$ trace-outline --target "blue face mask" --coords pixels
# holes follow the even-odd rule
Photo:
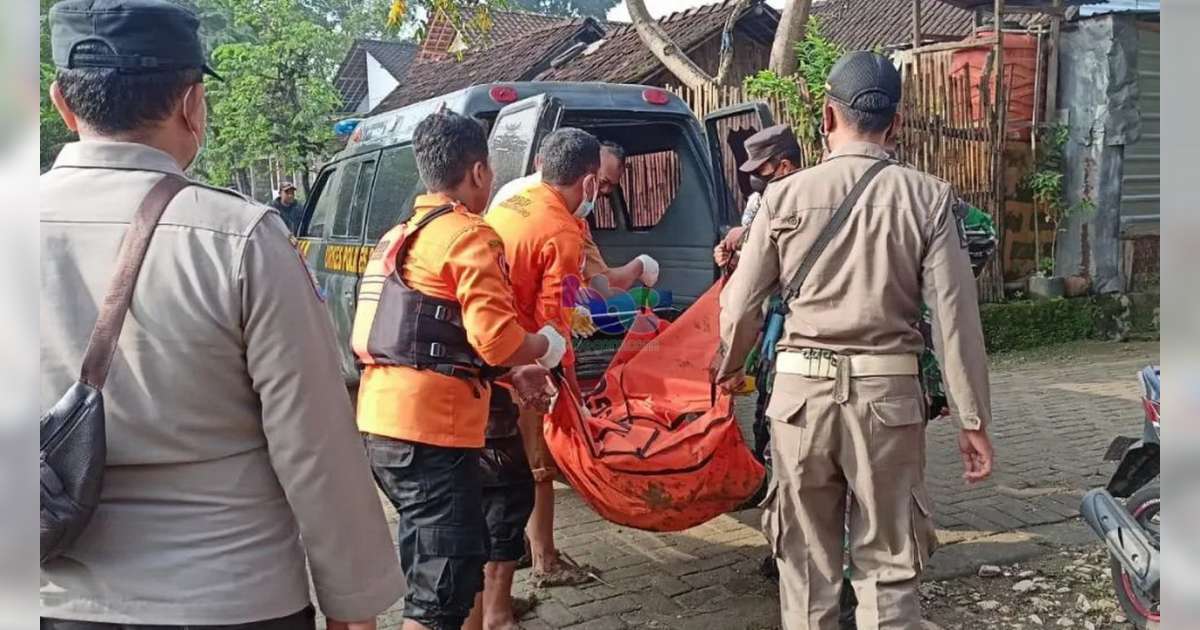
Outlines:
[[[590,200],[586,199],[583,200],[573,214],[578,218],[585,218],[591,214],[594,210],[599,191],[598,183],[596,189]]]

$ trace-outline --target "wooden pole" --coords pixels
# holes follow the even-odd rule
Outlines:
[[[993,139],[995,146],[993,156],[993,183],[995,210],[994,223],[999,239],[1007,238],[1004,223],[1005,192],[1004,169],[1005,121],[1008,107],[1004,82],[1005,75],[1004,54],[1003,19],[1005,0],[994,0],[994,33],[996,40],[994,51],[995,59],[996,81],[993,95],[996,112],[996,127]],[[1002,301],[1004,297],[1003,284],[1004,280],[1002,255],[993,258],[993,274],[990,294],[993,300]],[[1003,243],[999,243],[999,250],[1003,253]]]
[[[1045,114],[1042,118],[1043,121],[1053,121],[1057,115],[1058,63],[1062,19],[1060,11],[1051,17],[1050,29],[1048,41],[1048,49],[1045,88]],[[1056,9],[1061,9],[1063,0],[1054,0],[1053,4]]]
[[[921,0],[912,0],[912,18],[913,40],[913,46],[914,50],[920,47],[922,43],[921,22]]]

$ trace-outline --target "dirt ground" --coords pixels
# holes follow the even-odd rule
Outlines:
[[[1064,549],[1025,563],[999,567],[1001,573],[994,577],[974,576],[922,584],[922,595],[925,617],[945,630],[1068,628],[1095,630],[1133,628],[1119,607],[1112,588],[1107,551],[1098,543],[1090,546]]]

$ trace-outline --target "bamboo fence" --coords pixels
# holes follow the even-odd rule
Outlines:
[[[964,200],[988,213],[994,221],[999,239],[1003,241],[1003,142],[997,140],[1005,137],[1006,110],[997,104],[993,78],[991,57],[980,78],[952,72],[953,50],[936,49],[929,51],[903,51],[895,54],[904,82],[903,121],[897,149],[899,159],[915,168],[947,180]],[[706,86],[698,89],[680,86],[668,86],[669,90],[681,97],[700,119],[723,108],[755,101],[766,103],[776,122],[797,126],[784,103],[778,99],[748,98],[739,86]],[[1003,300],[1002,246],[998,246],[997,252],[979,279],[980,300],[992,302]],[[719,139],[735,138],[757,130],[761,125],[752,112],[719,120],[716,129]],[[722,167],[726,182],[740,182],[736,167],[744,158],[744,150],[721,141]],[[821,150],[818,142],[802,142],[805,168],[819,161]],[[744,208],[746,194],[740,185],[730,191],[732,208]]]

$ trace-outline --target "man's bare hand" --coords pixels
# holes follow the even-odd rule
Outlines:
[[[326,624],[327,630],[376,630],[376,619],[373,618],[367,621],[349,622],[344,622],[331,619],[326,619]]]
[[[724,242],[721,242],[714,248],[713,253],[714,261],[716,262],[717,266],[723,268],[729,265],[732,259],[732,255],[725,247]]]
[[[994,453],[990,438],[985,430],[964,430],[960,431],[958,441],[960,453],[962,457],[964,469],[963,477],[970,485],[987,479],[992,472],[994,457]]]
[[[730,230],[714,249],[714,259],[718,266],[723,268],[731,265],[739,248],[740,243],[745,231],[744,227],[735,227]]]
[[[545,413],[549,411],[550,403],[557,390],[554,386],[548,370],[538,365],[529,365],[513,368],[510,372],[509,377],[515,390],[519,406],[525,409],[530,409]]]

